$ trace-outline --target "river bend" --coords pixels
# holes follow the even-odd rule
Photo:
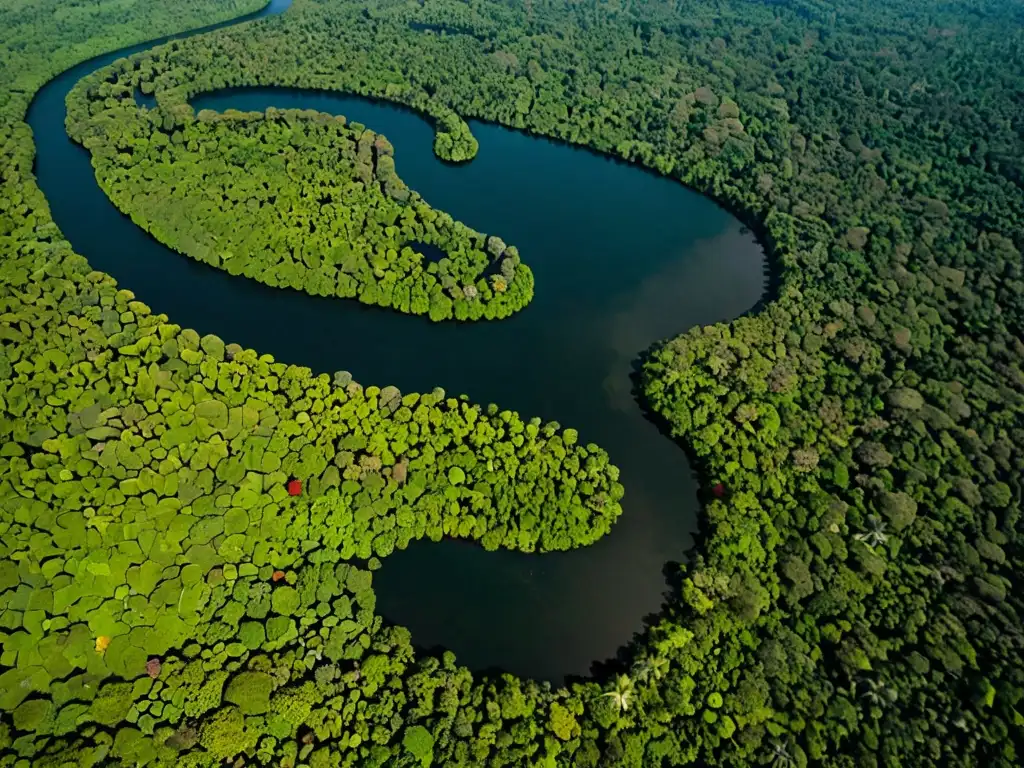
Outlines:
[[[491,551],[460,541],[420,541],[388,558],[374,579],[379,611],[389,620],[409,627],[418,646],[451,648],[472,669],[498,668],[542,680],[589,673],[592,663],[610,658],[663,606],[666,564],[680,561],[691,546],[699,510],[696,483],[683,451],[646,420],[633,395],[630,374],[637,358],[650,344],[694,326],[732,319],[755,306],[766,288],[764,251],[732,215],[676,182],[584,150],[488,124],[470,123],[480,143],[479,155],[466,166],[450,166],[433,157],[431,125],[408,110],[341,94],[265,87],[207,94],[194,101],[196,109],[308,108],[343,115],[387,136],[394,146],[397,173],[434,207],[517,246],[537,278],[534,302],[508,320],[470,324],[441,323],[339,300],[276,289],[230,275],[171,252],[119,213],[97,186],[86,150],[71,142],[64,131],[65,96],[81,77],[119,58],[154,46],[148,43],[107,54],[65,72],[39,91],[27,115],[37,144],[36,174],[54,219],[75,250],[172,321],[322,372],[349,369],[362,384],[397,385],[403,392],[431,390],[435,386],[579,429],[581,441],[601,444],[621,470],[625,511],[610,535],[593,546],[571,552],[536,555]],[[291,0],[275,0],[263,11],[230,24],[285,11]]]

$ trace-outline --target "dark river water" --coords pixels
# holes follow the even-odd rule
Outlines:
[[[79,253],[172,321],[322,372],[348,369],[362,384],[397,385],[403,392],[428,391],[435,386],[579,429],[581,441],[602,444],[623,473],[624,513],[610,535],[591,547],[567,553],[528,555],[506,551],[488,552],[470,543],[420,541],[388,558],[374,578],[379,610],[387,620],[409,627],[418,646],[450,648],[471,669],[498,668],[542,680],[589,673],[592,664],[613,657],[664,603],[666,563],[682,561],[691,545],[699,509],[696,483],[684,453],[643,416],[633,394],[630,374],[637,357],[652,343],[695,326],[735,318],[755,305],[765,288],[765,260],[761,247],[732,215],[675,182],[595,154],[488,124],[470,123],[480,143],[479,155],[466,166],[445,165],[431,154],[432,126],[412,112],[340,94],[264,88],[207,94],[194,101],[196,109],[310,108],[346,116],[386,135],[395,147],[396,172],[430,203],[474,228],[516,245],[537,278],[534,302],[511,319],[471,324],[437,323],[339,299],[316,298],[233,277],[169,251],[123,217],[97,187],[86,151],[69,141],[64,130],[64,96],[84,74],[149,44],[97,58],[56,78],[37,95],[28,116],[37,143],[37,176],[58,225]],[[269,12],[286,9],[289,0],[274,0]]]

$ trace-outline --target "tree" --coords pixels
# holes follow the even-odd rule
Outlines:
[[[631,704],[634,691],[633,682],[628,676],[620,674],[616,678],[613,690],[604,693],[602,696],[610,698],[617,711],[621,713],[627,711]]]
[[[797,764],[786,745],[778,741],[774,741],[770,743],[769,752],[769,758],[773,767],[777,768],[791,768]]]
[[[856,456],[861,463],[870,467],[887,467],[893,462],[893,456],[880,443],[872,441],[865,441],[856,449]]]
[[[652,657],[645,657],[637,661],[633,668],[632,673],[633,678],[640,682],[646,682],[650,679],[659,680],[664,676],[669,666],[669,660],[660,655]]]
[[[895,493],[886,491],[881,494],[879,501],[880,510],[892,526],[894,531],[898,532],[908,527],[916,517],[918,505],[916,501],[907,494],[901,491]]]
[[[888,537],[885,531],[887,525],[874,515],[867,516],[867,530],[861,533],[855,534],[854,538],[872,548],[887,543]]]
[[[259,737],[258,731],[247,729],[242,711],[233,705],[216,711],[205,720],[200,730],[199,743],[219,761],[229,759],[252,749],[256,744]]]
[[[570,740],[579,730],[579,726],[577,721],[572,712],[560,703],[556,701],[551,704],[549,715],[549,728],[558,738],[564,741]]]
[[[403,747],[422,765],[427,766],[432,762],[433,756],[434,739],[430,731],[421,725],[414,725],[406,730],[402,740]]]
[[[896,691],[880,681],[872,678],[862,678],[857,685],[861,690],[860,697],[876,707],[884,707],[896,701],[898,697]]]
[[[270,675],[263,672],[246,671],[238,674],[229,681],[224,693],[224,700],[238,706],[241,712],[248,715],[264,714],[269,706],[269,700],[273,687],[273,680]]]

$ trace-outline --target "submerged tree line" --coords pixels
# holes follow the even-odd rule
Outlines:
[[[69,133],[92,151],[99,181],[115,203],[161,239],[189,256],[265,282],[430,314],[435,319],[501,317],[527,302],[533,279],[514,251],[437,213],[398,180],[386,141],[358,126],[315,113],[193,114],[188,98],[224,86],[277,84],[342,90],[408,104],[436,120],[435,151],[450,160],[470,159],[477,149],[463,118],[476,117],[589,146],[673,176],[729,205],[763,233],[779,269],[777,296],[760,314],[669,339],[645,356],[641,383],[649,405],[698,456],[710,493],[700,546],[672,583],[669,604],[605,678],[553,685],[470,673],[451,656],[415,653],[409,633],[376,617],[371,575],[385,556],[414,538],[450,535],[529,552],[589,545],[611,528],[624,491],[604,452],[569,430],[435,392],[418,396],[310,373],[168,323],[75,256],[52,223],[31,174],[32,142],[22,118],[31,93],[69,62],[150,34],[197,24],[215,4],[197,1],[176,8],[96,8],[95,20],[129,22],[115,38],[50,2],[6,12],[2,106],[0,449],[0,765],[574,765],[1019,765],[1024,733],[1020,521],[1024,395],[1021,88],[1024,17],[1009,4],[983,1],[976,11],[921,3],[679,3],[299,2],[282,17],[172,43],[117,62],[79,85],[69,100]],[[410,241],[442,246],[448,263],[427,264]],[[155,108],[138,107],[136,92],[157,95]]]

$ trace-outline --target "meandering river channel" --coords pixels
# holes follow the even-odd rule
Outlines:
[[[38,92],[27,116],[37,143],[36,173],[55,220],[76,251],[172,321],[322,372],[349,369],[362,384],[397,385],[403,392],[428,391],[434,386],[578,428],[581,441],[600,443],[619,467],[626,490],[624,513],[610,535],[592,547],[566,553],[530,555],[504,551],[489,552],[469,543],[420,541],[388,558],[374,579],[379,611],[389,620],[410,627],[417,646],[450,648],[471,669],[497,668],[549,681],[588,673],[593,663],[611,658],[664,602],[666,563],[680,561],[690,547],[699,509],[696,484],[683,452],[645,419],[631,389],[633,361],[652,343],[696,325],[731,319],[754,307],[766,288],[764,251],[732,215],[678,183],[589,152],[488,124],[470,123],[481,149],[471,164],[456,167],[439,162],[431,152],[432,128],[422,117],[399,108],[339,94],[264,88],[206,94],[193,102],[197,109],[309,108],[344,115],[386,135],[394,145],[397,173],[429,202],[480,231],[496,234],[517,247],[537,277],[534,302],[509,320],[471,324],[438,323],[338,299],[319,299],[234,277],[171,252],[122,216],[96,185],[87,151],[69,141],[64,129],[65,96],[82,76],[119,58],[156,45],[149,43],[110,53],[65,72]],[[275,0],[256,17],[284,12],[291,0]]]

